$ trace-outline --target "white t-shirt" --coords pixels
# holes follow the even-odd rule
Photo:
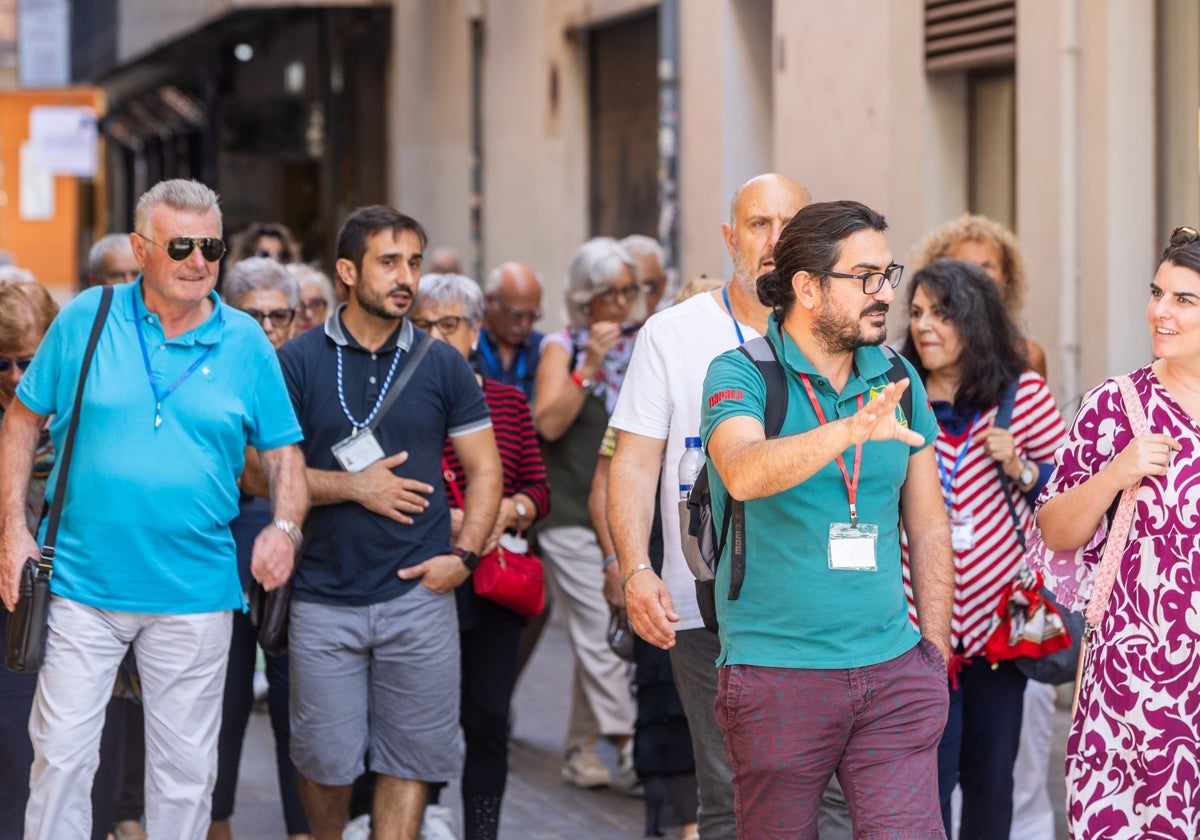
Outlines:
[[[670,592],[681,621],[675,627],[680,630],[704,627],[696,603],[694,577],[683,556],[680,538],[678,498],[678,466],[687,436],[699,436],[703,383],[712,358],[739,345],[737,326],[745,341],[760,335],[753,327],[735,323],[730,313],[709,293],[703,293],[653,315],[640,330],[610,425],[618,429],[667,442],[660,478],[661,510],[664,551],[663,579]]]

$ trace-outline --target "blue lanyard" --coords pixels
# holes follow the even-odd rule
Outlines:
[[[503,381],[510,381],[503,378],[506,373],[500,361],[494,354],[489,337],[485,332],[482,337],[478,348],[484,358],[484,362],[489,371],[494,371],[496,380]],[[514,365],[514,376],[509,384],[518,384],[524,381],[527,362],[524,346],[518,348]]]
[[[948,471],[937,446],[933,447],[942,488],[944,499],[948,509],[952,509],[953,492],[952,487],[953,483],[969,449],[974,428],[981,415],[977,410],[966,432],[966,439],[958,451],[952,469]]]
[[[722,289],[722,295],[725,306],[729,314],[734,326],[739,344],[744,343],[745,339],[738,323],[732,312],[730,301],[728,294],[728,283]]]
[[[162,405],[166,400],[191,374],[195,372],[213,351],[215,345],[210,345],[198,359],[163,392],[159,391],[151,365],[142,325],[142,317],[139,313],[136,300],[138,285],[131,287],[134,296],[135,322],[137,335],[147,377],[156,401],[155,416],[155,428],[161,427],[162,421],[161,413]],[[224,318],[218,306],[218,315],[222,328],[224,324]]]
[[[343,375],[343,363],[342,346],[337,344],[336,349],[337,375],[337,387],[339,402],[344,413],[351,424],[353,429],[351,436],[355,436],[363,429],[368,427],[382,405],[395,373],[401,353],[399,346],[395,348],[393,358],[387,375],[374,406],[366,418],[360,422],[355,420],[349,409],[344,396]]]

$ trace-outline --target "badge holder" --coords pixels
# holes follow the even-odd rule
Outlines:
[[[828,555],[829,569],[837,571],[867,571],[872,572],[877,570],[876,547],[878,536],[878,526],[873,524],[860,523],[852,505],[851,522],[847,523],[834,522],[830,524],[828,543]]]
[[[357,429],[348,437],[334,444],[331,448],[332,453],[344,470],[351,473],[361,472],[372,464],[384,458],[384,453],[372,430],[369,428]]]

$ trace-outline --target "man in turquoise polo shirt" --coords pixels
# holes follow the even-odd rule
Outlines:
[[[256,448],[270,484],[274,522],[257,535],[251,571],[269,590],[287,581],[308,500],[298,426],[273,349],[254,319],[224,305],[214,291],[224,246],[216,193],[194,181],[174,180],[158,183],[138,201],[132,247],[142,271],[141,281],[117,286],[87,380],[56,546],[48,640],[29,726],[35,750],[25,838],[89,837],[91,791],[105,709],[119,664],[130,646],[136,652],[142,684],[146,725],[146,817],[149,836],[200,840],[207,835],[232,612],[245,606],[229,524],[238,513],[238,487],[247,445]],[[20,567],[37,549],[24,525],[23,503],[35,442],[48,417],[51,436],[60,452],[71,414],[83,349],[99,304],[100,289],[91,289],[64,308],[47,333],[0,428],[0,594],[9,609],[16,603]],[[58,492],[60,459],[49,481],[48,499]]]
[[[857,837],[944,838],[937,792],[936,752],[947,714],[946,668],[953,580],[949,528],[931,449],[937,425],[915,372],[906,383],[888,383],[889,360],[877,346],[886,338],[885,317],[901,274],[886,243],[884,217],[859,203],[846,201],[813,204],[800,210],[778,238],[774,270],[758,280],[758,296],[771,309],[766,336],[784,369],[788,387],[787,411],[779,438],[764,439],[765,384],[756,366],[736,349],[715,358],[705,381],[702,429],[713,474],[714,519],[720,523],[728,496],[745,501],[745,577],[737,599],[729,600],[729,549],[719,565],[716,586],[721,645],[717,713],[733,763],[739,836],[814,838],[822,791],[835,772],[841,782]],[[912,550],[913,586],[921,634],[909,622],[900,562],[899,529],[902,521]],[[899,399],[906,386],[912,388],[913,417],[905,417]]]

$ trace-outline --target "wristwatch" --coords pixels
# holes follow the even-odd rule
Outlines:
[[[514,506],[517,516],[516,527],[520,530],[522,522],[524,522],[529,512],[523,501],[514,498]]]
[[[451,553],[457,555],[462,561],[469,571],[474,572],[479,565],[480,561],[479,555],[473,551],[459,547],[455,547],[451,549]]]
[[[1029,487],[1033,485],[1038,472],[1034,464],[1029,461],[1023,461],[1022,469],[1018,478],[1018,483],[1020,487]]]
[[[289,520],[281,519],[275,519],[273,525],[278,529],[284,532],[293,542],[298,547],[304,538],[301,529],[296,523]]]

